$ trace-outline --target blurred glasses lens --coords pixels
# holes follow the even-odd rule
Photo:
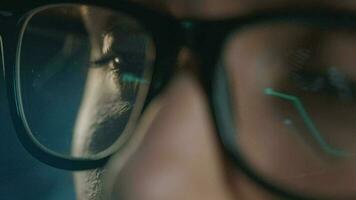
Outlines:
[[[284,20],[258,23],[244,27],[240,30],[230,34],[225,44],[221,58],[220,71],[225,71],[229,94],[225,94],[227,102],[220,109],[225,109],[226,115],[229,108],[222,108],[228,104],[232,111],[230,120],[234,130],[230,137],[239,153],[249,166],[260,176],[277,185],[297,193],[314,196],[339,197],[354,197],[356,193],[355,183],[356,177],[356,161],[355,157],[356,147],[355,127],[356,117],[355,85],[356,81],[356,29],[342,27],[330,22],[328,25]],[[218,83],[223,76],[216,76]]]
[[[71,157],[93,158],[107,155],[122,145],[124,138],[127,137],[141,110],[147,90],[150,84],[152,64],[155,58],[155,49],[152,39],[140,22],[125,14],[119,12],[92,6],[72,5],[67,4],[42,8],[34,12],[28,19],[23,31],[17,70],[18,89],[21,96],[21,107],[31,133],[38,142],[52,152]]]

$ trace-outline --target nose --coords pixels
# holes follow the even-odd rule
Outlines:
[[[142,137],[131,142],[125,152],[118,153],[113,159],[109,165],[108,170],[108,183],[112,191],[108,192],[115,195],[113,199],[153,199],[157,200],[164,199],[230,199],[228,188],[224,187],[226,185],[221,162],[221,153],[213,129],[211,118],[209,117],[208,108],[204,95],[197,82],[190,73],[182,72],[179,76],[174,79],[170,85],[158,99],[150,106],[144,115],[136,133]]]

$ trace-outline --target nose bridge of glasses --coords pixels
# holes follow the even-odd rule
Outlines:
[[[200,59],[199,54],[199,45],[201,37],[202,36],[200,32],[201,31],[200,24],[196,22],[189,20],[185,20],[181,22],[181,26],[183,35],[183,41],[182,48],[179,54],[179,61],[178,65],[180,69],[184,68],[195,73],[197,73],[198,69],[198,64]]]
[[[194,22],[190,20],[185,20],[181,22],[181,26],[183,30],[184,37],[184,41],[183,45],[187,47],[192,50],[196,50],[197,43],[199,34],[198,33],[199,27],[199,23]]]
[[[184,35],[184,41],[183,45],[187,47],[198,56],[205,57],[210,55],[215,54],[222,42],[223,37],[228,29],[221,29],[222,26],[219,26],[219,23],[213,22],[200,21],[182,20],[181,25]]]
[[[204,41],[207,34],[204,33],[204,25],[199,22],[197,22],[189,20],[185,20],[181,22],[182,31],[183,35],[183,42],[182,46],[185,48],[181,49],[184,51],[182,52],[189,52],[190,57],[194,57],[199,60],[202,52],[202,47],[203,49],[206,45]]]

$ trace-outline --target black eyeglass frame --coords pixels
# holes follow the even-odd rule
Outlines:
[[[151,10],[137,4],[124,1],[114,3],[110,0],[98,1],[87,1],[83,4],[83,2],[78,0],[65,1],[46,1],[42,0],[30,4],[26,3],[20,8],[14,6],[0,12],[0,23],[4,24],[0,28],[0,33],[2,37],[2,45],[4,73],[9,103],[10,111],[15,130],[20,141],[28,152],[37,159],[47,164],[57,168],[69,170],[83,170],[92,169],[104,166],[111,155],[107,155],[97,158],[70,158],[51,151],[38,142],[32,134],[31,130],[27,124],[20,97],[19,83],[17,79],[17,67],[20,63],[18,58],[20,50],[21,37],[27,18],[34,12],[40,8],[53,6],[70,4],[96,6],[118,11],[132,17],[142,24],[146,30],[150,33],[155,45],[157,58],[154,64],[156,66],[169,66],[168,64],[175,62],[175,56],[178,50],[180,38],[175,38],[176,33],[180,31],[177,27],[177,20],[166,14]],[[157,78],[160,82],[155,84],[151,84],[150,91],[148,96],[155,96],[164,85],[164,81],[168,81],[173,72],[171,68],[165,67],[158,67],[161,69],[153,71],[153,78]],[[169,34],[171,37],[164,37]]]
[[[227,106],[232,107],[228,97],[221,101],[220,95],[230,96],[227,86],[227,82],[223,83],[221,88],[226,88],[225,93],[216,93],[215,75],[219,74],[227,81],[226,74],[223,69],[218,67],[219,57],[225,40],[229,33],[237,31],[243,27],[253,24],[274,21],[318,23],[320,25],[344,26],[350,28],[356,28],[356,14],[350,12],[319,9],[285,9],[235,17],[224,20],[207,21],[197,20],[179,20],[170,15],[146,8],[133,2],[104,0],[99,1],[87,0],[84,4],[96,6],[118,11],[132,17],[142,24],[146,30],[151,35],[156,47],[156,57],[152,80],[142,113],[152,100],[169,82],[173,75],[173,67],[176,63],[179,50],[185,45],[196,53],[200,61],[200,73],[198,78],[207,97],[214,122],[223,150],[235,165],[249,177],[264,188],[288,199],[326,199],[302,196],[276,186],[263,178],[253,171],[239,152],[233,139],[230,127],[233,127],[225,117],[221,117],[221,106]],[[22,30],[28,17],[32,12],[40,7],[62,4],[83,4],[83,2],[79,0],[56,0],[52,1],[40,0],[35,3],[23,3],[23,6],[14,5],[0,11],[0,22],[4,26],[0,26],[1,46],[4,70],[4,75],[7,87],[8,101],[14,127],[20,141],[29,153],[42,162],[57,168],[69,170],[83,170],[92,169],[104,166],[109,159],[111,155],[95,159],[68,158],[50,151],[40,144],[31,134],[24,115],[19,98],[19,84],[17,80],[17,67],[19,60],[19,45],[21,41]]]

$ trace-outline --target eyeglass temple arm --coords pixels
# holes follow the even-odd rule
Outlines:
[[[299,98],[295,96],[275,91],[273,88],[267,88],[264,90],[264,94],[267,95],[277,97],[286,100],[291,101],[294,107],[297,109],[298,113],[303,120],[313,138],[315,139],[320,146],[322,150],[328,154],[333,155],[331,156],[344,157],[349,156],[350,154],[344,150],[340,149],[336,149],[326,142],[322,135],[317,128],[314,123],[310,116],[308,114]]]

